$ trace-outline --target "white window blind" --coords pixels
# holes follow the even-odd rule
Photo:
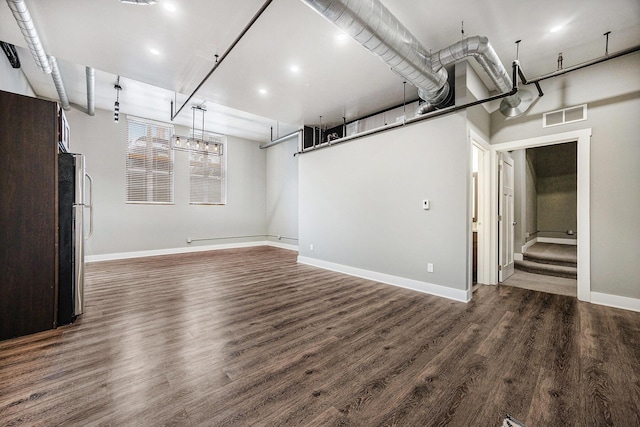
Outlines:
[[[226,158],[224,154],[225,144],[225,137],[220,135],[209,135],[207,144],[203,150],[195,150],[190,152],[190,204],[211,205],[222,205],[226,204]]]
[[[173,167],[174,157],[170,145],[170,140],[173,130],[172,126],[137,118],[128,117],[127,157],[126,162],[126,203],[174,204],[174,178]]]

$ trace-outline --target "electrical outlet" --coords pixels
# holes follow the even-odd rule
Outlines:
[[[432,263],[428,263],[427,266],[427,270],[429,273],[433,273],[434,272],[434,268]]]
[[[430,201],[426,199],[422,201],[424,202],[423,203],[422,206],[424,210],[429,210],[430,208]]]

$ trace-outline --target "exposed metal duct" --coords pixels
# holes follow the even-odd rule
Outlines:
[[[44,72],[51,75],[55,86],[58,93],[61,105],[66,110],[70,109],[69,101],[66,93],[55,57],[49,56],[45,52],[26,5],[23,0],[6,0],[27,43],[28,47],[31,52],[37,67]]]
[[[432,62],[434,69],[439,69],[472,57],[476,59],[500,93],[504,93],[508,92],[512,89],[513,83],[510,77],[490,43],[487,37],[480,36],[473,36],[464,39],[432,55]],[[520,91],[503,99],[501,102],[500,110],[506,116],[511,117],[519,115],[525,112],[530,105],[532,101],[531,95],[525,91]]]
[[[391,13],[379,0],[302,0],[339,28],[351,36],[366,48],[379,57],[394,70],[418,88],[419,97],[429,103],[421,108],[421,112],[426,112],[434,106],[443,105],[448,99],[450,90],[447,80],[448,75],[445,66],[465,59],[471,56],[476,58],[501,93],[510,92],[512,85],[512,80],[486,38],[478,36],[467,38],[431,56],[416,39]],[[530,103],[523,102],[528,96],[515,94],[503,99],[501,110],[506,116],[515,116],[524,112]]]
[[[52,56],[49,56],[50,63],[51,67],[51,75],[60,99],[60,102],[64,110],[70,110],[69,100],[66,93],[58,67],[56,58]]]
[[[52,72],[52,68],[49,62],[37,32],[34,26],[29,12],[23,0],[7,0],[8,5],[12,12],[25,39],[37,66],[39,69],[48,74]]]
[[[447,80],[447,72],[443,69],[433,72],[429,53],[415,38],[379,0],[302,0],[307,4],[370,51],[379,57],[405,79],[418,88],[420,98],[437,105],[443,103],[448,99],[450,90]]]
[[[86,74],[87,96],[87,114],[91,116],[95,116],[95,69],[87,66],[86,69]]]

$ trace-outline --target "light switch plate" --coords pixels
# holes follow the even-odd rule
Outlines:
[[[423,209],[425,210],[429,210],[430,208],[430,200],[425,199],[424,201],[423,199]]]

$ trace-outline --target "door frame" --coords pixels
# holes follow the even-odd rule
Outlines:
[[[579,300],[591,302],[590,265],[590,156],[591,128],[578,130],[491,145],[490,153],[491,165],[491,210],[492,214],[491,227],[491,243],[488,269],[490,276],[490,284],[498,284],[498,223],[497,219],[498,205],[498,153],[504,151],[515,150],[559,144],[569,142],[577,142],[577,201],[578,209],[577,214],[578,236],[577,259],[578,263],[577,286],[577,296]]]
[[[478,188],[478,218],[479,222],[478,227],[478,272],[477,283],[482,284],[492,284],[490,276],[490,259],[489,255],[491,250],[490,242],[491,228],[490,179],[491,162],[490,157],[491,146],[485,139],[472,129],[469,130],[470,146],[470,151],[475,146],[479,151],[479,155]],[[472,243],[472,223],[469,226],[470,232],[469,241]],[[469,289],[471,289],[472,282],[470,274],[469,283]],[[469,202],[470,210],[473,205],[471,198]],[[469,254],[473,253],[471,244],[469,248]],[[470,260],[469,271],[472,269]],[[470,199],[473,193],[470,190]]]
[[[501,151],[498,154],[498,243],[498,282],[502,283],[514,273],[514,259],[515,249],[514,245],[515,237],[515,222],[514,211],[515,180],[514,161],[509,152]],[[509,194],[505,195],[505,188],[509,188]],[[507,172],[507,164],[511,171]],[[507,246],[506,250],[503,245]]]

